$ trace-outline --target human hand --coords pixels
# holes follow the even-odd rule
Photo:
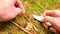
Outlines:
[[[2,22],[7,21],[12,19],[18,15],[20,13],[24,14],[25,12],[25,10],[20,0],[0,0],[0,22]]]
[[[55,34],[59,34],[60,30],[60,10],[47,10],[41,15],[44,16],[45,20],[51,23],[52,25],[52,27],[50,27],[49,30],[55,33]],[[48,27],[46,23],[42,23],[43,27],[44,26],[47,30],[48,28]]]

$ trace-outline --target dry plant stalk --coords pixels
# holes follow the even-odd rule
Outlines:
[[[11,21],[12,23],[20,29],[27,33],[28,34],[33,34],[29,32],[28,31],[20,26],[16,23]]]
[[[28,22],[26,27],[24,28],[33,34],[37,34],[35,30],[34,29],[34,25],[30,22]]]

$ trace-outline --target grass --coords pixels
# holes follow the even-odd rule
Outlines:
[[[26,12],[24,15],[20,14],[17,16],[16,15],[16,19],[15,17],[12,21],[19,24],[21,27],[25,28],[27,24],[28,23],[32,23],[30,24],[35,25],[31,27],[33,28],[30,30],[32,31],[28,31],[34,34],[35,33],[36,34],[54,34],[52,33],[48,30],[43,27],[42,27],[41,23],[33,19],[32,15],[35,14],[36,15],[40,15],[46,10],[47,10],[60,9],[60,0],[22,0],[22,2],[25,8]],[[10,22],[6,22],[6,23],[0,25],[0,34],[27,34],[27,33],[17,27]],[[33,29],[34,26],[36,27],[34,28]],[[34,32],[34,31],[35,31],[36,32]]]

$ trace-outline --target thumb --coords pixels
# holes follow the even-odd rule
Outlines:
[[[48,16],[44,17],[44,19],[52,24],[54,24],[54,17],[53,17]]]
[[[20,12],[21,14],[21,9],[19,8],[15,8],[15,12],[14,12],[17,16]]]
[[[18,3],[20,10],[21,8],[21,13],[24,14],[25,12],[25,10],[23,6],[21,1],[19,0],[17,0],[17,5]]]
[[[53,17],[47,16],[46,15],[45,20],[51,23],[53,27],[57,29],[59,32],[60,28],[60,19],[55,18]]]

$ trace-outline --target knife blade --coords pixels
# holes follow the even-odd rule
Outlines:
[[[39,21],[42,21],[44,17],[35,15],[33,15],[33,18]]]
[[[41,16],[33,15],[33,18],[41,22],[44,18],[45,17]],[[49,22],[45,22],[48,26],[52,26],[53,25]]]

